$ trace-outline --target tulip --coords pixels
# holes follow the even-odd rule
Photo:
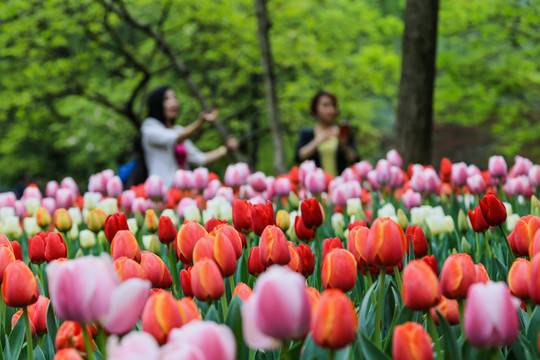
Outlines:
[[[122,281],[132,278],[139,278],[143,279],[143,270],[140,264],[135,261],[124,256],[122,256],[114,261],[114,265],[115,269],[119,276]]]
[[[274,225],[270,225],[264,229],[264,231],[261,235],[259,245],[260,262],[261,262],[263,266],[267,267],[273,264],[284,265],[288,264],[290,260],[290,254],[285,236],[281,229]]]
[[[476,282],[477,278],[475,267],[471,257],[467,254],[453,254],[448,256],[443,265],[441,273],[441,286],[443,295],[451,299],[462,299],[466,298],[469,287]]]
[[[15,240],[10,242],[9,243],[8,247],[12,246],[11,247],[16,260],[23,260],[22,254],[22,250],[20,245],[18,241]],[[0,279],[1,279],[3,275],[3,271],[1,272],[0,273]],[[2,262],[1,258],[0,260],[0,263]],[[2,266],[0,265],[0,269]]]
[[[105,235],[108,242],[111,243],[114,237],[119,230],[130,230],[127,223],[127,219],[125,214],[121,212],[111,215],[107,216],[105,223]]]
[[[45,248],[46,240],[48,233],[43,232],[39,232],[37,235],[28,239],[28,256],[31,262],[35,264],[39,264],[45,262]]]
[[[467,180],[467,185],[469,188],[470,192],[474,195],[483,193],[486,189],[486,183],[483,177],[479,174],[475,174],[473,175],[468,177]]]
[[[129,331],[138,319],[148,295],[151,283],[140,279],[130,279],[121,283],[108,254],[98,257],[88,256],[69,261],[61,262],[56,261],[48,265],[46,269],[49,281],[49,287],[52,305],[58,317],[64,320],[72,320],[85,324],[100,322],[110,333],[123,334]]]
[[[218,225],[215,229],[215,236],[216,240],[221,241],[221,237],[222,238],[229,242],[232,246],[234,250],[235,254],[237,260],[242,257],[242,249],[244,245],[241,235],[235,228],[225,223]]]
[[[509,346],[513,344],[519,335],[519,325],[517,309],[512,300],[511,294],[507,286],[502,282],[489,282],[485,284],[478,283],[471,286],[468,292],[464,315],[464,324],[465,334],[473,347],[482,348],[493,348],[503,346]]]
[[[491,176],[497,178],[501,178],[506,176],[507,174],[507,165],[505,159],[501,156],[491,156],[489,159],[488,168]]]
[[[429,266],[423,260],[413,260],[408,263],[403,272],[402,294],[405,306],[415,311],[426,310],[438,304],[441,298],[441,287],[437,278],[437,277]]]
[[[76,349],[79,353],[85,354],[86,349],[84,341],[83,333],[81,325],[79,323],[72,321],[64,321],[58,329],[55,340],[55,347],[59,352],[65,349]],[[94,347],[92,340],[92,333],[91,329],[89,325],[87,325],[87,331],[89,335],[92,347]]]
[[[193,250],[198,240],[207,234],[207,233],[203,226],[198,223],[194,221],[185,221],[183,225],[180,226],[176,239],[176,245],[175,249],[178,257],[183,263],[193,264]]]
[[[251,217],[253,232],[259,236],[260,236],[268,225],[275,225],[276,221],[272,203],[268,200],[266,204],[256,204],[251,207]]]
[[[158,237],[161,243],[166,244],[166,245],[172,243],[176,239],[177,235],[177,231],[170,217],[165,216],[161,216],[159,220],[158,229]]]
[[[530,278],[529,279],[529,295],[532,301],[537,304],[540,304],[540,256],[534,256],[531,262]]]
[[[447,320],[450,325],[455,325],[460,323],[460,317],[458,304],[457,300],[451,299],[441,296],[441,300],[436,307],[432,307],[430,311],[436,325],[439,325],[438,317],[437,316],[436,311],[440,312],[443,317]]]
[[[312,171],[308,172],[305,176],[304,182],[301,180],[305,186],[308,191],[313,194],[318,194],[322,192],[326,189],[327,185],[327,180],[324,172],[321,168],[317,168]]]
[[[378,266],[395,266],[402,262],[406,248],[405,234],[399,225],[394,221],[388,218],[379,219],[378,219],[372,224],[370,232],[368,236],[365,249],[366,255],[366,260],[369,265]]]
[[[163,195],[163,182],[159,175],[150,175],[146,180],[144,184],[145,193],[147,197],[154,199],[160,199]]]
[[[344,249],[337,248],[330,252],[323,260],[321,272],[321,276],[322,284],[325,289],[336,288],[346,292],[352,289],[356,283],[357,273],[356,269],[357,265],[356,261],[352,253]]]
[[[299,254],[293,242],[289,241],[287,241],[287,243],[290,255],[290,259],[291,259],[287,265],[291,270],[296,272],[298,273],[302,273],[302,265],[303,267],[302,259]]]
[[[489,229],[490,225],[486,223],[486,222],[483,216],[480,206],[476,206],[474,210],[475,211],[470,210],[469,209],[468,214],[473,230],[478,233],[482,233]]]
[[[309,229],[313,230],[317,228],[323,224],[325,219],[324,209],[323,209],[321,204],[314,198],[310,198],[302,201],[301,206],[302,220],[305,226]]]
[[[241,282],[239,282],[236,286],[233,292],[232,297],[234,298],[235,295],[237,295],[241,298],[243,302],[246,302],[250,297],[253,293],[252,289],[246,284]]]
[[[527,259],[521,258],[517,258],[512,265],[508,273],[508,284],[511,294],[523,300],[529,299],[529,287],[531,276],[531,263]]]
[[[328,289],[323,292],[319,303],[314,311],[313,318],[311,322],[311,329],[314,342],[320,347],[325,347],[333,349],[337,349],[345,347],[354,341],[356,337],[356,330],[358,326],[358,318],[356,314],[354,306],[348,296],[336,289]]]
[[[480,264],[475,264],[476,276],[476,282],[479,282],[486,283],[490,281],[489,276],[487,273],[487,271],[483,264],[479,263]]]
[[[256,276],[260,274],[266,270],[266,266],[262,264],[260,254],[260,250],[259,246],[253,246],[250,250],[250,254],[248,258],[247,269],[248,269],[248,273],[253,276]]]
[[[202,320],[201,315],[197,306],[193,299],[189,297],[185,297],[177,301],[177,305],[179,310],[183,326],[191,321]]]
[[[91,231],[86,229],[81,231],[79,234],[79,242],[82,248],[89,248],[93,247],[96,243],[96,237],[94,233]]]
[[[83,359],[76,350],[75,350],[71,348],[65,348],[67,349],[62,349],[56,352],[55,356],[54,356],[53,360],[83,360]]]
[[[367,242],[368,236],[370,232],[369,228],[360,225],[350,229],[347,242],[347,248],[353,255],[357,263],[358,268],[366,268],[367,266],[365,259],[365,249]]]
[[[39,287],[33,274],[29,267],[23,262],[19,260],[15,260],[8,265],[5,269],[1,288],[3,300],[8,306],[15,307],[25,307],[34,303],[38,300],[39,294]]]
[[[194,297],[191,284],[191,272],[185,269],[181,269],[179,277],[180,279],[181,287],[185,296],[188,297]]]
[[[201,359],[213,359],[232,360],[236,359],[236,343],[234,335],[231,329],[225,325],[216,323],[209,321],[195,321],[183,326],[179,329],[175,329],[170,333],[168,345],[176,345],[180,348],[189,346],[193,346],[200,351]],[[197,357],[189,357],[189,359],[194,359]]]
[[[110,251],[113,259],[115,260],[122,256],[125,256],[134,260],[139,263],[141,259],[141,251],[137,241],[134,235],[128,230],[121,230],[116,233],[111,243]]]
[[[117,360],[130,360],[134,359],[139,360],[158,360],[160,357],[160,349],[155,339],[149,334],[143,331],[136,332],[132,332],[123,337],[120,342],[116,336],[109,337],[107,344],[107,358]]]
[[[165,291],[153,295],[148,299],[145,305],[141,316],[142,330],[152,335],[159,345],[163,345],[166,341],[168,336],[172,329],[183,325],[179,309],[175,300],[171,293]]]
[[[88,213],[87,220],[87,225],[88,229],[96,233],[103,229],[106,221],[107,215],[103,209],[99,208],[95,208]]]
[[[43,334],[47,333],[47,324],[46,319],[48,307],[50,302],[48,298],[42,295],[40,295],[37,302],[29,306],[28,309],[29,318],[35,328],[37,334]]]
[[[413,322],[408,322],[396,326],[394,329],[392,341],[392,349],[393,359],[398,360],[431,360],[434,358],[431,346],[431,339],[429,335],[420,324]]]
[[[224,294],[224,282],[218,266],[212,259],[204,258],[194,264],[191,274],[191,284],[194,295],[199,301],[209,301],[218,299]]]
[[[225,184],[229,186],[237,187],[246,183],[247,183],[250,172],[248,165],[245,163],[237,163],[228,166],[225,172],[224,179]]]
[[[428,256],[424,256],[421,260],[425,262],[426,264],[430,266],[436,276],[439,277],[439,268],[435,258],[433,255],[426,255]]]
[[[287,177],[283,176],[279,176],[272,185],[272,188],[275,196],[284,196],[288,195],[291,191],[292,186],[291,184],[291,180]]]
[[[301,259],[302,263],[302,268],[301,272],[304,277],[307,277],[313,274],[314,270],[315,262],[315,254],[309,246],[305,244],[300,244],[296,246],[297,252]]]
[[[188,170],[178,169],[174,174],[173,184],[174,188],[179,189],[192,189],[194,186],[194,175],[192,171]]]
[[[416,192],[412,189],[408,189],[402,196],[401,198],[405,207],[409,210],[420,205],[421,203],[421,194]]]
[[[35,218],[36,216],[37,225],[41,227],[47,227],[51,223],[52,219],[50,212],[45,208],[41,207],[36,210]]]
[[[412,239],[412,244],[414,253],[416,258],[422,258],[427,254],[428,250],[428,244],[424,232],[421,227],[414,225],[406,228],[405,235],[406,233],[406,242],[407,252],[410,252],[409,246]]]
[[[329,254],[332,250],[337,249],[343,249],[343,245],[340,239],[336,237],[334,238],[329,238],[324,240],[323,243],[322,249],[323,259],[325,258],[327,254]]]
[[[279,210],[276,215],[276,224],[282,231],[286,231],[289,229],[290,225],[290,217],[288,213],[284,210]]]
[[[266,177],[264,173],[259,171],[249,175],[247,180],[249,185],[256,191],[258,192],[262,192],[266,190],[267,186],[266,185]]]
[[[13,315],[11,321],[11,327],[13,331],[13,329],[23,314],[23,309],[21,309],[14,314]],[[34,324],[30,318],[29,322],[30,332],[32,338],[35,337],[36,333],[36,329]],[[25,334],[25,338],[26,340],[26,336]]]
[[[16,260],[15,256],[11,247],[11,245],[6,245],[5,243],[1,243],[0,246],[0,281],[4,281],[3,280],[4,273],[7,267],[12,263],[16,261]]]
[[[294,228],[296,236],[297,236],[299,240],[304,241],[310,241],[314,239],[315,238],[315,234],[313,230],[306,228],[300,216],[295,216]]]
[[[494,193],[488,191],[482,200],[479,200],[479,204],[483,215],[486,222],[491,226],[495,227],[501,225],[506,220],[507,214],[506,209],[504,205]]]
[[[402,159],[398,151],[394,149],[391,150],[386,153],[386,159],[390,164],[394,166],[400,167],[404,164],[403,163]]]
[[[285,267],[272,267],[269,271],[259,277],[254,288],[253,295],[242,305],[243,332],[245,341],[248,346],[256,349],[260,348],[269,349],[279,346],[279,339],[301,339],[308,333],[310,322],[310,311],[305,288],[305,281],[302,276]]]
[[[523,217],[522,217],[517,221],[513,231],[512,231],[515,247],[518,253],[525,256],[530,255],[532,258],[540,248],[538,250],[534,248],[540,246],[540,243],[535,245],[534,239],[535,235],[540,229],[540,217],[532,215],[528,215]]]
[[[67,210],[63,208],[60,208],[55,211],[54,216],[54,224],[57,229],[62,232],[65,232],[72,228],[72,221],[70,216]]]
[[[160,257],[150,252],[146,251],[141,251],[141,260],[140,265],[142,269],[143,278],[151,281],[153,288],[161,288],[166,289],[171,287],[172,283],[172,278],[168,268]]]
[[[451,172],[451,179],[452,185],[457,186],[462,186],[466,184],[467,178],[467,165],[463,162],[459,162],[461,163],[457,163],[453,164]]]

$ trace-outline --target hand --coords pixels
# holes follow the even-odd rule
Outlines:
[[[204,112],[200,114],[200,118],[205,121],[210,122],[212,122],[218,117],[219,111],[218,109],[213,109],[212,112]]]
[[[338,136],[339,132],[339,130],[334,127],[329,127],[320,132],[317,137],[317,140],[319,144],[331,138],[336,137]]]
[[[238,149],[238,143],[237,139],[233,136],[232,136],[228,138],[225,144],[227,150],[231,151],[231,150],[233,151]]]

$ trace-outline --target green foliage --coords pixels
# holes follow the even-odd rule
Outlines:
[[[13,0],[0,3],[0,92],[0,126],[2,137],[0,144],[0,189],[12,186],[20,181],[45,181],[71,175],[84,186],[90,174],[106,168],[114,168],[130,159],[133,138],[145,115],[144,96],[156,86],[169,83],[176,89],[181,103],[179,122],[184,125],[194,120],[201,110],[200,105],[156,41],[105,6],[108,2],[118,8],[119,1]],[[292,166],[298,128],[313,124],[308,108],[310,98],[319,88],[333,91],[339,99],[340,119],[349,121],[355,129],[358,148],[363,159],[375,160],[393,146],[389,141],[394,122],[400,74],[403,0],[312,0],[297,2],[276,0],[268,2],[280,113],[288,164]],[[499,144],[485,151],[511,155],[518,152],[537,160],[540,150],[530,145],[537,141],[540,130],[539,112],[540,78],[537,60],[540,51],[537,27],[540,17],[537,0],[513,2],[498,0],[490,2],[458,0],[441,3],[435,100],[435,122],[443,124],[454,123],[485,128]],[[241,140],[241,150],[249,154],[253,167],[272,173],[272,147],[269,135],[264,87],[253,4],[252,0],[218,1],[124,0],[125,7],[132,17],[161,34],[190,71],[190,75],[210,103],[220,109],[220,117],[226,127]],[[217,147],[215,130],[208,127],[195,140],[200,149],[209,150]],[[211,165],[212,170],[222,172],[227,162]]]

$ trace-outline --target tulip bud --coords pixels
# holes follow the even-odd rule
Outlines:
[[[48,233],[43,232],[39,232],[37,235],[28,239],[28,254],[30,261],[35,264],[42,264],[45,260],[45,243]]]
[[[251,207],[251,219],[253,231],[256,235],[261,236],[263,232],[268,225],[275,225],[276,221],[273,206],[271,202],[268,200],[266,204],[256,204]]]
[[[241,282],[239,282],[236,286],[233,292],[232,297],[233,299],[235,295],[238,295],[242,300],[242,301],[246,302],[253,293],[252,289],[246,284]]]
[[[34,303],[38,300],[39,294],[39,287],[33,273],[25,263],[19,260],[16,260],[7,266],[4,272],[2,285],[1,289],[4,302],[9,306],[14,307],[25,307]]]
[[[204,258],[194,264],[191,275],[191,283],[194,296],[201,301],[209,301],[218,299],[224,294],[224,285],[223,278],[217,265],[214,261],[208,258]]]
[[[207,233],[203,226],[198,223],[194,221],[185,221],[183,225],[181,225],[178,231],[176,239],[176,246],[175,248],[177,256],[183,263],[193,264],[193,250],[198,240],[207,234]]]
[[[115,260],[122,256],[125,256],[134,260],[137,262],[140,262],[141,256],[141,251],[136,239],[134,235],[130,231],[126,230],[119,230],[116,234],[111,243],[110,251],[112,256],[113,260]]]
[[[471,257],[466,254],[452,254],[446,258],[441,271],[441,286],[443,295],[451,299],[462,299],[466,298],[469,287],[476,282],[476,269]]]
[[[191,285],[191,272],[185,269],[182,269],[179,276],[180,278],[181,287],[185,296],[188,297],[194,297]]]
[[[437,277],[428,264],[421,260],[413,260],[408,263],[403,272],[403,277],[402,294],[405,306],[415,311],[426,310],[438,304],[441,298],[441,288]]]
[[[296,249],[301,259],[302,263],[302,274],[305,277],[312,275],[314,271],[315,261],[315,254],[308,245],[304,244],[298,244]]]
[[[251,232],[252,228],[251,217],[251,212],[252,204],[246,200],[242,200],[236,199],[233,204],[233,222],[235,229],[240,232],[247,233]]]
[[[481,201],[480,199],[479,204],[486,223],[490,225],[495,227],[501,225],[506,219],[507,215],[507,211],[504,205],[494,193],[488,192]]]
[[[291,259],[287,265],[291,270],[296,272],[298,273],[302,273],[302,266],[303,266],[301,257],[300,256],[294,245],[291,241],[287,241],[287,243]]]
[[[96,239],[95,234],[91,231],[87,229],[83,230],[81,230],[79,237],[79,242],[81,246],[82,247],[86,249],[93,247],[96,243]]]
[[[158,235],[160,242],[164,244],[168,244],[172,242],[176,239],[177,234],[177,230],[172,221],[169,217],[165,216],[161,216],[159,220],[158,229]]]
[[[168,292],[163,292],[152,295],[148,298],[141,316],[142,326],[142,330],[152,335],[161,346],[166,342],[169,332],[174,328],[182,327],[182,321],[178,306],[172,294]]]
[[[147,231],[153,233],[157,231],[158,229],[158,219],[153,209],[147,209],[145,214],[145,218],[144,225]]]
[[[470,244],[467,240],[466,237],[463,236],[461,240],[461,248],[462,252],[470,255],[471,253],[472,255],[472,249]]]
[[[114,261],[114,267],[120,278],[123,281],[127,280],[131,278],[139,278],[143,279],[143,270],[140,264],[135,261],[124,256],[122,256]]]
[[[357,275],[357,264],[353,254],[344,249],[336,248],[324,257],[321,272],[321,276],[322,284],[325,289],[336,288],[346,292],[352,289],[356,283]]]
[[[11,322],[11,327],[13,331],[13,329],[23,314],[23,309],[21,309],[15,313],[12,317]],[[35,337],[36,333],[36,329],[34,324],[30,319],[29,324],[31,331],[31,336],[32,338]],[[25,335],[25,340],[26,338],[26,333]]]
[[[405,230],[408,226],[408,220],[404,212],[400,209],[398,209],[397,212],[397,221],[401,228],[405,231]]]
[[[405,235],[403,231],[396,222],[388,218],[377,218],[371,226],[366,245],[366,260],[369,265],[378,266],[395,266],[402,262],[406,249]]]
[[[262,264],[260,255],[260,251],[259,246],[253,246],[250,251],[250,254],[248,258],[248,262],[247,266],[248,270],[248,273],[253,276],[257,276],[258,275],[266,270],[266,267]]]
[[[353,305],[350,299],[342,292],[336,289],[328,289],[322,293],[319,304],[314,311],[314,315],[311,324],[313,340],[318,346],[334,349],[342,348],[348,345],[354,341],[356,337],[356,332],[358,325],[358,319]]]
[[[33,304],[28,307],[28,314],[31,322],[34,324],[37,334],[47,334],[47,325],[46,318],[48,307],[50,302],[48,298],[42,295],[40,295],[37,302]]]
[[[103,209],[99,208],[95,208],[89,212],[87,218],[87,225],[88,229],[96,233],[103,229],[106,221],[107,215]]]
[[[137,234],[139,227],[137,224],[137,220],[135,218],[131,218],[127,220],[128,228],[133,234]]]
[[[332,229],[333,229],[336,236],[341,238],[344,234],[345,224],[345,219],[342,213],[336,212],[338,213],[334,213],[331,217],[331,221]]]
[[[467,217],[464,212],[463,209],[460,208],[458,214],[458,227],[459,231],[463,233],[468,231],[469,227],[468,220],[467,222]]]
[[[274,225],[270,225],[264,229],[261,235],[259,244],[260,252],[260,262],[266,267],[267,267],[273,264],[284,265],[288,264],[290,260],[290,254],[285,236],[280,228]]]
[[[512,265],[508,273],[508,284],[511,294],[523,300],[529,299],[529,287],[531,272],[531,263],[527,259],[521,258],[517,258]]]
[[[315,234],[313,230],[306,228],[300,216],[296,216],[295,218],[294,227],[295,233],[299,240],[304,241],[310,241],[314,239],[315,238]]]
[[[194,320],[202,320],[201,315],[197,306],[193,299],[189,297],[185,297],[177,301],[177,305],[179,310],[183,326],[190,322]]]
[[[303,201],[302,200],[301,207],[302,221],[307,228],[312,230],[318,228],[323,224],[325,219],[325,215],[324,210],[321,204],[315,198],[311,198]]]
[[[481,210],[479,206],[476,206],[473,213],[472,209],[468,211],[468,214],[473,230],[478,233],[482,233],[489,229],[491,227],[486,222],[484,218]]]
[[[143,278],[151,281],[153,288],[160,288],[167,289],[172,286],[172,278],[168,268],[160,257],[151,252],[145,251],[141,251],[141,260],[140,265],[142,269]]]
[[[396,326],[394,329],[392,341],[392,349],[393,359],[398,360],[420,359],[425,360],[431,360],[434,358],[431,346],[432,341],[428,334],[420,324],[413,322],[408,322]]]
[[[142,240],[144,247],[144,249],[151,252],[155,254],[160,254],[161,252],[161,248],[160,243],[156,235],[155,234],[152,234],[148,235],[144,235],[142,236]]]
[[[276,225],[284,232],[288,230],[290,226],[290,218],[288,213],[284,210],[279,210],[276,215]]]
[[[424,233],[421,227],[414,225],[406,228],[406,240],[407,252],[410,253],[409,247],[412,240],[413,251],[414,249],[415,258],[422,258],[427,254],[428,250],[428,244]]]
[[[430,309],[430,311],[436,325],[439,325],[438,317],[436,311],[440,312],[442,316],[446,319],[450,325],[456,325],[460,323],[460,319],[459,308],[457,300],[451,299],[441,296],[441,300],[437,306]]]
[[[63,208],[60,208],[55,211],[54,218],[54,224],[57,229],[62,232],[66,232],[71,229],[72,225],[72,221],[70,216],[67,210]]]
[[[130,230],[127,223],[127,219],[125,213],[120,212],[107,216],[105,223],[105,235],[108,242],[111,243],[114,237],[119,230]]]
[[[50,262],[57,259],[62,258],[67,258],[67,248],[64,240],[60,234],[51,232],[52,233],[48,233],[45,243],[45,248],[44,255],[47,262]]]
[[[47,209],[42,207],[41,207],[36,210],[36,217],[37,225],[42,228],[47,227],[51,224],[52,219],[51,215]]]

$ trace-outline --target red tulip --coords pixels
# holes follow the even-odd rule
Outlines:
[[[22,254],[22,250],[20,245],[18,241],[15,240],[10,242],[11,246],[12,250],[13,248],[13,253],[14,255],[16,260],[23,260]]]
[[[490,225],[486,222],[483,216],[480,206],[476,206],[473,213],[472,209],[468,211],[468,215],[472,226],[474,231],[478,233],[482,233],[489,229]]]
[[[311,322],[311,329],[314,342],[319,346],[334,349],[344,348],[355,340],[358,323],[358,318],[351,300],[342,292],[336,289],[328,289],[323,292],[318,306]]]
[[[350,231],[356,227],[361,226],[366,227],[367,229],[367,224],[365,220],[356,220],[351,222],[350,222],[348,226],[349,231]]]
[[[183,292],[186,297],[194,297],[191,285],[191,272],[185,269],[182,269],[179,276],[180,277],[180,281]]]
[[[395,266],[402,262],[406,248],[406,244],[404,232],[396,222],[388,218],[378,218],[373,223],[367,240],[366,249],[366,260],[369,265],[376,266],[382,266],[387,267]]]
[[[272,203],[268,200],[266,204],[256,204],[251,207],[251,219],[253,231],[256,235],[261,236],[263,232],[267,226],[276,224],[275,215]]]
[[[148,251],[141,251],[141,260],[140,265],[142,269],[143,274],[143,278],[151,281],[153,288],[160,288],[167,289],[171,287],[172,283],[172,278],[168,268],[160,257]]]
[[[295,220],[295,224],[294,224],[296,236],[297,236],[299,240],[307,242],[312,240],[315,238],[315,234],[313,230],[306,228],[300,216],[296,216]]]
[[[193,299],[189,297],[185,297],[177,301],[177,304],[182,322],[182,326],[192,321],[197,320],[202,320],[201,315],[197,306]]]
[[[45,253],[44,251],[45,258],[48,263],[54,260],[61,258],[67,258],[67,248],[64,240],[60,234],[52,232],[49,232],[45,244]]]
[[[424,256],[421,260],[428,264],[438,278],[439,276],[439,268],[435,258],[433,255],[426,255],[428,256]]]
[[[58,351],[56,353],[53,359],[54,360],[83,360],[83,359],[76,350],[75,350],[71,348],[66,348]]]
[[[406,322],[406,323],[399,325],[394,328],[392,343],[392,348],[393,358],[396,360],[433,360],[433,351],[431,347],[431,338],[420,324],[413,322]]]
[[[252,231],[251,211],[252,205],[249,201],[236,199],[233,204],[232,214],[233,222],[235,229],[243,233],[248,233]]]
[[[490,281],[489,276],[483,264],[479,263],[480,264],[475,264],[476,276],[476,282],[479,282],[486,283]]]
[[[23,309],[21,309],[14,314],[13,315],[11,321],[11,325],[12,329],[13,329],[23,314]],[[31,334],[31,338],[35,337],[36,333],[36,329],[34,324],[30,319],[29,323]],[[26,333],[25,335],[25,340],[26,338]]]
[[[43,334],[47,333],[47,323],[46,321],[47,317],[47,313],[50,301],[46,296],[40,295],[37,302],[33,304],[28,307],[28,312],[30,321],[34,324],[37,334]]]
[[[114,237],[119,230],[129,230],[126,215],[122,212],[118,212],[107,217],[105,223],[105,235],[108,242],[111,243]]]
[[[165,291],[152,295],[147,301],[141,316],[142,326],[142,330],[152,335],[161,346],[166,342],[168,334],[173,328],[177,328],[183,325],[182,320],[178,306],[174,298],[171,293]]]
[[[443,296],[442,295],[441,300],[437,306],[430,309],[430,311],[436,325],[439,325],[438,317],[437,316],[436,311],[440,312],[443,317],[447,320],[450,325],[455,325],[460,323],[460,319],[459,308],[457,300],[453,299],[449,299]]]
[[[241,282],[239,282],[236,286],[233,292],[232,297],[234,298],[235,295],[238,295],[242,300],[242,301],[246,302],[253,293],[252,289],[246,284]]]
[[[274,225],[266,227],[260,238],[259,246],[260,260],[263,265],[267,267],[273,264],[284,265],[288,264],[290,260],[290,254],[285,236],[281,229]]]
[[[421,227],[414,225],[407,227],[405,232],[406,238],[406,242],[407,252],[410,253],[410,242],[412,239],[413,251],[414,249],[415,258],[419,259],[426,255],[428,251],[428,244],[424,232]]]
[[[483,199],[478,201],[483,215],[486,222],[491,226],[495,227],[501,225],[506,220],[507,214],[506,209],[504,205],[495,194],[491,192],[487,192]]]
[[[347,243],[347,248],[353,255],[357,261],[357,265],[359,269],[368,267],[365,259],[366,253],[366,247],[368,238],[370,231],[368,227],[362,226],[357,226],[350,230],[349,233]]]
[[[191,284],[194,295],[198,300],[202,301],[217,300],[224,294],[224,282],[218,266],[214,261],[208,258],[203,258],[194,264],[191,274]]]
[[[47,233],[43,232],[39,232],[35,236],[28,239],[28,256],[31,262],[35,264],[42,264],[45,260],[45,242],[47,237]]]
[[[325,258],[327,254],[328,254],[335,249],[343,249],[343,245],[341,241],[338,237],[334,237],[336,238],[329,238],[324,240],[323,243],[322,249],[323,259]]]
[[[205,223],[204,227],[206,230],[209,233],[215,229],[218,225],[226,224],[228,223],[224,220],[220,220],[215,218],[211,218]]]
[[[248,258],[248,263],[247,265],[248,273],[252,275],[252,276],[256,276],[265,271],[266,267],[262,264],[260,256],[260,251],[259,246],[253,246],[250,251],[250,254]]]
[[[9,306],[14,307],[24,307],[33,304],[38,300],[39,294],[39,287],[33,273],[25,263],[19,260],[16,260],[9,264],[5,270],[1,289],[4,302]]]
[[[302,221],[307,228],[312,230],[316,229],[324,223],[325,218],[325,214],[322,205],[318,202],[316,198],[310,198],[302,201],[301,206],[301,213]]]
[[[408,263],[403,272],[402,294],[405,306],[415,311],[426,310],[438,304],[441,298],[441,289],[438,278],[433,272],[430,266],[421,260],[413,260]]]
[[[346,292],[352,289],[356,283],[357,275],[357,264],[352,253],[344,249],[335,249],[324,258],[321,271],[321,276],[322,284],[325,289],[336,288]]]
[[[176,238],[176,247],[177,257],[184,263],[193,264],[193,252],[196,242],[201,238],[207,234],[206,230],[200,224],[195,221],[185,221],[183,225],[181,225]]]
[[[128,230],[119,230],[114,237],[111,243],[110,250],[113,260],[115,260],[120,257],[125,256],[134,260],[139,263],[141,259],[141,251],[137,241],[134,235]]]
[[[312,275],[314,271],[315,261],[315,255],[309,245],[304,244],[300,244],[295,247],[302,261],[302,274],[305,277]]]
[[[86,350],[82,328],[80,324],[76,322],[72,321],[64,321],[58,329],[55,340],[55,346],[58,351],[60,351],[63,349],[75,349],[84,355]],[[89,334],[92,348],[92,350],[95,346],[92,340],[93,333],[90,325],[86,325],[88,333]]]
[[[451,254],[444,262],[441,273],[441,286],[443,295],[451,299],[462,299],[466,298],[469,287],[477,281],[476,269],[472,259],[468,254]]]
[[[4,273],[7,267],[12,263],[16,261],[15,257],[13,253],[13,252],[9,246],[3,243],[1,244],[0,245],[0,282],[4,281],[3,280]]]

